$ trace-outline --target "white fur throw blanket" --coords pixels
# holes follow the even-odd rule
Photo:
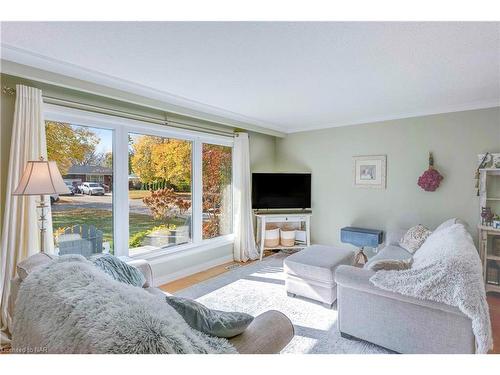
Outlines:
[[[472,329],[476,339],[477,353],[487,353],[492,347],[492,338],[489,312],[483,280],[481,262],[471,236],[462,224],[456,224],[433,233],[415,254],[412,268],[404,271],[380,271],[370,278],[371,283],[380,288],[416,298],[438,302],[457,307],[472,320]]]
[[[116,281],[96,267],[90,262],[79,256],[61,256],[53,262],[34,271],[22,282],[15,307],[12,348],[14,352],[87,353],[236,353],[235,349],[226,339],[210,337],[189,327],[180,315],[159,296],[152,295],[143,289]]]

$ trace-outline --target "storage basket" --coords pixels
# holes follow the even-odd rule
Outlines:
[[[264,245],[266,248],[270,248],[278,246],[280,241],[280,229],[276,227],[271,227],[270,229],[266,228],[265,234]]]
[[[289,247],[294,246],[295,242],[296,229],[282,229],[281,232],[281,245],[284,246]]]

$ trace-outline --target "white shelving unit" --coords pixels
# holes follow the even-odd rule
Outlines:
[[[482,208],[487,206],[491,207],[494,213],[500,213],[500,168],[485,168],[480,170],[479,198],[480,203],[479,207],[480,213]],[[486,292],[496,292],[500,293],[500,284],[497,285],[488,280],[488,265],[491,260],[500,264],[500,256],[493,254],[493,238],[500,238],[500,229],[478,224],[480,254],[483,267],[483,274]]]
[[[257,211],[254,213],[257,219],[257,228],[256,232],[257,238],[257,243],[259,247],[261,261],[263,257],[264,250],[279,249],[302,249],[310,245],[310,218],[312,214],[311,211],[302,210],[304,211]],[[268,223],[272,223],[278,225],[290,223],[296,223],[300,226],[303,226],[306,233],[306,240],[304,244],[297,243],[293,246],[280,246],[280,245],[270,248],[266,248],[264,244],[266,225]]]

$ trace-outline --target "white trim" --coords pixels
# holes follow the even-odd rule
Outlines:
[[[113,181],[114,186],[113,201],[113,224],[114,252],[116,256],[128,256],[129,250],[128,242],[129,240],[129,207],[128,188],[129,184],[128,177],[128,157],[118,157],[115,155],[128,155],[128,132],[122,127],[117,127],[114,132],[113,165],[114,172]],[[116,202],[126,201],[128,204],[121,205]],[[127,236],[120,235],[125,232]]]
[[[461,105],[449,106],[442,108],[427,111],[409,112],[402,113],[390,116],[381,116],[369,117],[357,120],[335,123],[321,124],[305,127],[297,127],[292,129],[282,130],[287,134],[291,134],[300,132],[304,132],[349,126],[364,125],[388,121],[401,120],[418,117],[422,117],[459,112],[477,110],[483,109],[496,108],[500,106],[500,101],[496,100],[487,100],[479,102],[469,103]]]
[[[228,135],[228,136],[209,134],[204,134],[198,131],[180,129],[166,125],[156,124],[149,123],[137,120],[123,118],[116,116],[91,112],[83,110],[65,107],[52,104],[44,104],[44,111],[45,117],[62,122],[68,122],[77,125],[115,129],[118,127],[126,128],[127,132],[133,132],[141,133],[148,132],[154,135],[173,138],[193,141],[197,139],[207,143],[211,143],[232,146],[234,138]]]
[[[65,62],[4,43],[0,43],[2,51],[2,71],[7,74],[23,77],[41,82],[95,94],[118,100],[159,109],[176,114],[233,127],[241,128],[283,138],[284,134],[281,126],[203,103],[179,96],[162,90],[158,90],[144,85],[105,74],[73,64]],[[101,86],[85,90],[82,88],[89,85],[83,82]],[[43,70],[52,73],[50,78]]]
[[[192,241],[199,244],[202,240],[202,231],[203,221],[202,217],[203,213],[202,200],[203,191],[202,170],[203,166],[202,155],[202,142],[196,139],[193,143],[192,150],[193,155],[192,160],[192,234],[193,236]]]
[[[162,91],[90,70],[71,64],[3,43],[0,43],[2,51],[1,69],[3,73],[57,86],[94,94],[117,100],[161,110],[180,115],[233,127],[240,128],[282,138],[288,134],[347,126],[359,125],[387,121],[465,111],[498,107],[500,103],[497,99],[454,105],[414,112],[405,112],[391,115],[362,118],[336,122],[297,127],[293,128],[256,119],[181,97]]]
[[[210,261],[198,264],[194,266],[189,267],[173,273],[169,273],[158,277],[154,276],[153,279],[153,283],[156,288],[162,285],[194,274],[208,269],[219,265],[233,261],[233,257],[232,254],[228,254],[228,255],[214,259]]]
[[[188,251],[202,251],[215,248],[233,244],[234,242],[234,234],[228,234],[230,235],[220,236],[215,238],[203,240],[201,242],[197,243],[192,242],[175,246],[160,248],[148,252],[142,253],[133,254],[127,255],[131,258],[136,259],[141,259],[153,261],[160,259],[160,261],[166,258],[175,254],[180,253],[184,254]]]

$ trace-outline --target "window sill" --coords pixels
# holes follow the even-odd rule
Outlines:
[[[200,242],[196,243],[191,243],[165,248],[161,248],[157,249],[147,252],[136,254],[129,254],[128,257],[134,259],[138,259],[151,260],[169,256],[170,255],[187,252],[191,250],[196,250],[198,251],[207,250],[227,245],[234,244],[234,234],[228,234],[230,235],[221,236],[216,238],[204,240]]]

